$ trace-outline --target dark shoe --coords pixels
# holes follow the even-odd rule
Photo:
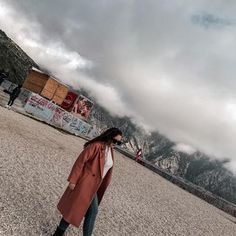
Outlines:
[[[57,228],[55,232],[52,236],[63,236],[65,231],[61,229],[58,227]]]

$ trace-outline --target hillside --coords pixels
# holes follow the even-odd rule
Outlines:
[[[164,169],[177,176],[179,176],[193,183],[202,187],[223,198],[236,204],[236,179],[231,172],[224,167],[224,164],[228,161],[217,161],[213,160],[208,156],[203,153],[199,152],[189,155],[185,153],[179,152],[174,149],[175,144],[164,136],[157,132],[147,133],[132,122],[132,120],[128,117],[119,118],[113,116],[106,110],[102,107],[96,104],[89,118],[90,123],[94,124],[100,131],[106,127],[116,126],[124,130],[126,145],[123,147],[135,152],[138,147],[144,147],[145,155],[146,159]],[[10,39],[6,35],[3,31],[0,31],[0,69],[4,69],[10,72],[10,80],[16,83],[22,83],[30,66],[38,67],[30,57],[28,57],[26,53]],[[86,96],[86,91],[82,91]]]
[[[4,69],[9,72],[9,80],[17,84],[19,84],[23,82],[26,76],[28,69],[32,66],[39,68],[37,64],[16,44],[9,38],[7,36],[4,32],[0,30],[0,69]]]

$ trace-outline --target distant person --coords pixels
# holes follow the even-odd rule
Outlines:
[[[10,92],[10,97],[7,105],[6,106],[8,109],[13,105],[15,100],[19,95],[21,91],[22,85],[18,85],[16,88],[15,87],[11,93]]]
[[[141,162],[143,153],[142,152],[142,148],[139,148],[136,154],[135,160],[138,162]]]
[[[9,73],[7,71],[6,73],[4,69],[1,69],[0,72],[0,86],[4,80],[5,79],[9,77]]]
[[[64,233],[70,224],[74,225],[75,227],[79,227],[84,217],[85,217],[83,225],[83,236],[91,236],[94,227],[96,216],[98,212],[98,208],[106,189],[111,182],[114,158],[114,150],[113,152],[114,145],[121,145],[122,133],[118,128],[110,128],[92,140],[85,143],[84,148],[75,162],[68,178],[69,184],[61,198],[57,206],[62,215],[62,218],[53,236],[59,236],[64,235]]]

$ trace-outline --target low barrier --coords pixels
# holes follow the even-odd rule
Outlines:
[[[65,110],[59,106],[43,97],[24,88],[21,88],[21,92],[15,103],[21,102],[17,107],[18,112],[24,114],[21,108],[23,108],[26,113],[30,114],[34,118],[42,121],[46,123],[78,136],[92,138],[97,136],[97,131],[95,127],[93,127],[88,123],[69,112]],[[8,93],[11,93],[12,91],[17,85],[8,80],[4,79],[3,80],[0,85],[2,89]],[[9,98],[9,95],[6,95],[6,100],[10,99]],[[5,105],[7,103],[5,100]]]
[[[66,111],[60,107],[59,106],[35,93],[31,93],[30,97],[29,97],[25,106],[24,105],[24,110],[28,113],[52,125],[77,135],[82,135],[87,136],[90,129],[91,129],[91,125],[75,116],[72,114]]]
[[[139,163],[149,169],[166,179],[174,184],[187,191],[211,204],[229,214],[235,217],[236,217],[236,205],[208,191],[203,188],[188,181],[180,177],[175,176],[154,164],[151,163],[145,160],[140,160]],[[116,147],[116,150],[128,157],[134,160],[135,159],[135,155],[130,152],[125,150],[118,147]]]

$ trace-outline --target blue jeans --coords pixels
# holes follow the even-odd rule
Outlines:
[[[85,217],[83,227],[83,236],[91,236],[94,227],[96,216],[98,212],[98,202],[97,195],[96,193],[85,215]],[[70,224],[67,222],[62,218],[58,227],[64,231],[67,229]]]

